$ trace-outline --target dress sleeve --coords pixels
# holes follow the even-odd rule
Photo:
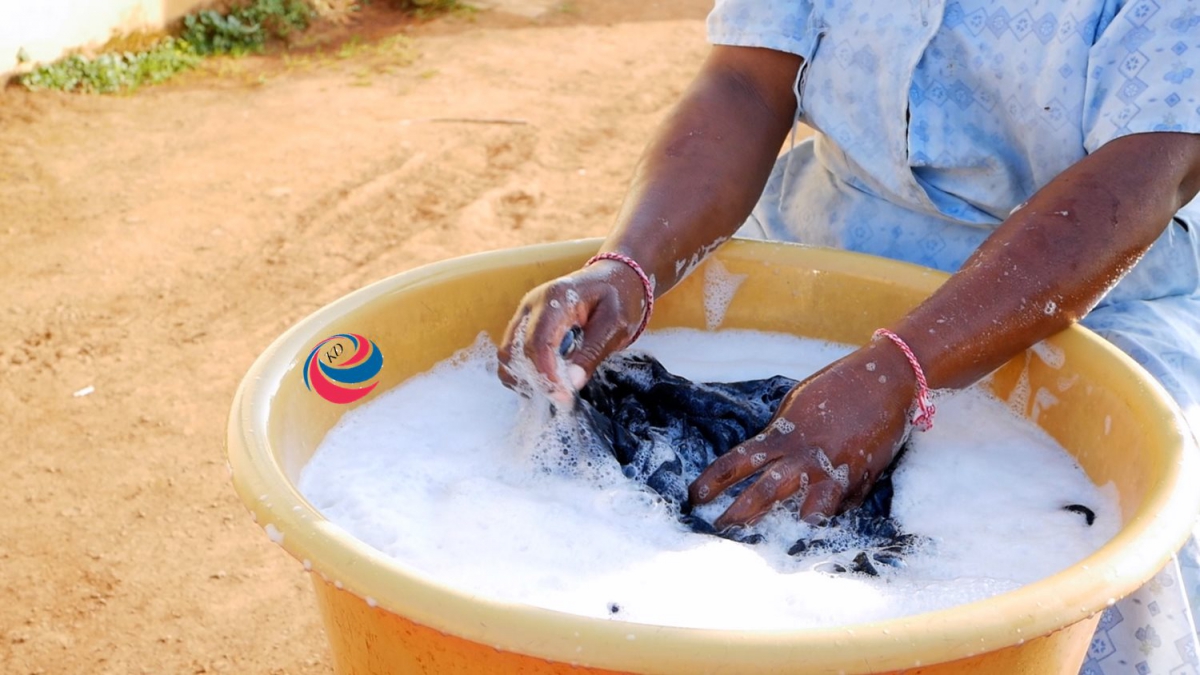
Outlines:
[[[813,7],[811,0],[716,0],[714,8],[708,17],[707,26],[709,43],[719,45],[766,48],[798,55],[805,58],[809,57],[813,45],[815,32],[811,26]]]
[[[1133,0],[1120,7],[1109,23],[1101,28],[1089,53],[1088,80],[1084,103],[1083,129],[1086,151],[1092,152],[1111,140],[1129,134],[1154,131],[1200,132],[1200,3],[1169,0]]]

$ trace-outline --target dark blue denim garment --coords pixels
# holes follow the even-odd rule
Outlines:
[[[696,532],[725,537],[751,544],[761,543],[763,537],[743,531],[719,532],[710,523],[691,513],[686,487],[715,459],[766,428],[784,397],[798,382],[782,376],[734,383],[695,383],[668,372],[656,359],[644,354],[623,351],[608,358],[581,392],[578,408],[591,432],[613,454],[630,478],[641,481],[679,511],[679,521]],[[904,453],[900,452],[880,477],[862,505],[831,519],[812,539],[798,541],[788,549],[792,555],[820,552],[851,554],[838,557],[854,561],[846,565],[832,564],[830,570],[875,574],[879,564],[902,566],[901,555],[916,543],[916,537],[902,533],[891,516],[892,472]],[[861,551],[848,551],[847,537],[826,536],[839,530],[852,532],[863,546]],[[748,479],[730,490],[734,495],[753,481]]]

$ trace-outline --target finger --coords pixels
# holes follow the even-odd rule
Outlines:
[[[517,386],[517,381],[515,377],[502,361],[499,365],[497,371],[497,375],[504,386],[511,389]]]
[[[710,502],[725,490],[757,472],[770,462],[774,461],[783,455],[783,450],[770,442],[771,438],[761,435],[736,447],[720,457],[707,467],[689,487],[689,500],[692,504],[701,505]]]
[[[865,468],[856,476],[850,476],[851,482],[842,499],[839,509],[843,511],[860,506],[864,501],[874,486],[877,477],[869,468]]]
[[[528,302],[523,302],[521,306],[510,321],[505,331],[505,336],[497,350],[498,366],[498,376],[502,383],[511,389],[516,389],[519,385],[519,380],[510,369],[508,364],[512,363],[514,344],[524,342],[524,332],[528,324],[528,316],[530,312],[530,306]]]
[[[559,351],[565,337],[575,326],[583,323],[577,309],[566,307],[552,298],[559,306],[548,304],[539,309],[533,317],[532,328],[528,333],[523,349],[526,357],[532,362],[537,373],[546,378],[553,389],[565,390],[571,388],[569,383],[561,380],[559,371],[563,361]]]
[[[614,303],[602,300],[597,303],[586,320],[586,326],[576,350],[567,357],[568,364],[578,368],[585,383],[589,379],[603,360],[626,345],[627,337],[621,329],[620,317]]]
[[[826,521],[839,513],[845,492],[845,488],[839,482],[823,476],[820,481],[815,481],[809,488],[804,498],[799,511],[800,517],[810,523],[820,523]]]
[[[522,386],[520,379],[516,377],[508,367],[503,364],[499,364],[497,371],[498,378],[505,387],[527,398],[529,397],[530,393],[527,386]]]
[[[577,284],[569,278],[560,278],[533,289],[523,299],[521,309],[510,324],[505,342],[500,351],[501,362],[509,368],[510,373],[520,379],[534,380],[551,393],[556,389],[565,391],[566,387],[560,382],[559,371],[562,361],[558,351],[572,328],[582,324],[587,312],[586,308],[580,308],[580,296],[576,288]]]
[[[782,459],[769,464],[758,479],[738,497],[713,524],[719,530],[738,525],[749,525],[763,516],[778,502],[809,489],[810,478],[802,463],[793,459]]]

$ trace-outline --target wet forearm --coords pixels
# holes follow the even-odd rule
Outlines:
[[[1129,136],[1111,142],[1064,172],[1008,218],[944,286],[896,326],[925,366],[931,386],[957,388],[973,383],[1025,348],[1061,330],[1086,315],[1147,251],[1178,211],[1200,189],[1200,135],[1155,133]]]
[[[602,249],[621,252],[636,259],[654,280],[658,295],[671,288],[714,247],[729,238],[743,222],[761,194],[782,143],[794,123],[795,105],[792,85],[801,60],[797,57],[770,50],[716,47],[695,81],[660,129],[642,157],[615,226]]]

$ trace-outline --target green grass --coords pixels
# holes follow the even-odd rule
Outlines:
[[[78,55],[73,55],[57,62],[39,67],[19,77],[18,81],[29,90],[43,90],[47,89],[74,92],[107,94],[133,90],[146,84],[159,83],[181,72],[195,67],[202,59],[188,43],[168,36],[148,49],[137,52],[126,51],[105,53],[91,59]]]
[[[109,94],[134,90],[144,85],[160,83],[184,71],[197,67],[205,57],[223,55],[238,56],[262,52],[270,41],[284,39],[293,33],[307,30],[316,15],[306,0],[246,0],[225,13],[203,10],[183,17],[178,37],[155,39],[115,40],[99,56],[87,57],[76,54],[18,76],[17,81],[30,90],[56,90],[70,92]],[[372,45],[364,43],[360,36],[353,36],[336,51],[337,58],[345,59],[371,53],[399,58],[407,64],[416,58],[410,41],[402,36],[394,36]],[[456,12],[465,6],[457,0],[404,0],[401,7],[420,18],[448,12]],[[287,69],[309,63],[305,58],[289,60],[285,54]],[[369,87],[369,78],[359,76],[355,84]]]
[[[181,72],[196,67],[206,55],[239,55],[261,52],[269,40],[284,38],[293,32],[306,29],[314,17],[313,10],[302,0],[253,0],[222,14],[211,9],[184,16],[179,38],[167,37],[139,50],[112,50],[91,58],[76,54],[51,64],[44,65],[18,77],[18,81],[28,89],[107,94],[134,90],[143,85],[162,82]]]
[[[206,10],[184,17],[181,37],[192,46],[197,53],[202,55],[225,54],[239,55],[261,52],[269,39],[282,39],[294,32],[307,29],[314,17],[313,10],[302,0],[255,0],[250,4],[239,6],[224,14],[211,10]]]

